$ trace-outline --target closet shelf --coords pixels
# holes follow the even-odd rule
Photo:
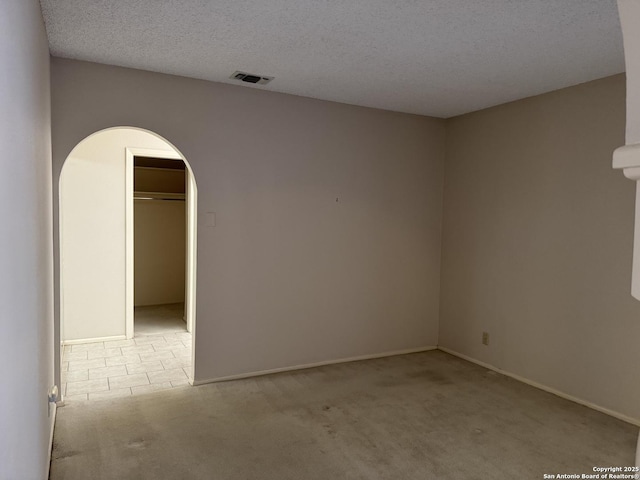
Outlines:
[[[141,201],[185,201],[185,193],[150,192],[134,191],[134,200]]]

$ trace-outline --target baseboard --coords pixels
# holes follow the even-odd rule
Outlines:
[[[90,338],[70,340],[64,340],[60,343],[63,345],[68,345],[81,344],[94,343],[106,341],[124,340],[127,339],[126,335],[119,335],[113,336]]]
[[[202,380],[194,380],[192,385],[197,386],[210,383],[214,383],[248,378],[280,373],[307,369],[336,364],[367,360],[407,354],[423,352],[437,349],[439,347],[433,346],[426,346],[417,348],[400,350],[381,353],[358,356],[298,365],[273,369],[252,372]]]
[[[53,440],[55,425],[56,416],[57,410],[57,406],[55,402],[50,403],[50,408],[52,408],[51,419],[49,440],[48,457],[47,470],[47,474],[46,478],[49,478],[50,473],[50,469],[52,456]]]
[[[618,419],[633,425],[640,427],[640,420],[609,409],[571,395],[531,380],[516,374],[501,369],[489,364],[439,345],[437,348],[442,351],[488,369],[509,377],[526,384],[562,398],[587,407]]]

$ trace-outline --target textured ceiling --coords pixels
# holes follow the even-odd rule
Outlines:
[[[625,71],[622,41],[615,0],[109,0],[41,0],[52,55],[198,78],[364,106],[441,117],[448,117]],[[276,77],[268,86],[251,86],[227,78],[237,70]]]

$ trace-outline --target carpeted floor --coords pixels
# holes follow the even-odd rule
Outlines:
[[[349,363],[263,377],[153,393],[147,395],[64,407],[58,410],[50,478],[54,480],[145,479],[269,480],[408,479],[542,479],[544,473],[592,473],[592,467],[633,465],[637,428],[608,416],[541,391],[439,351]]]
[[[186,323],[183,319],[184,315],[184,303],[169,304],[146,306],[139,306],[134,308],[134,328],[136,336],[183,332],[186,332]]]

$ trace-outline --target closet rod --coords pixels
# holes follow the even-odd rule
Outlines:
[[[134,191],[134,200],[150,200],[173,201],[185,201],[185,194],[183,193],[156,192],[145,191]]]
[[[151,201],[162,201],[181,202],[185,202],[185,199],[181,198],[163,198],[157,197],[159,198],[145,197],[140,197],[134,196],[134,200]]]

